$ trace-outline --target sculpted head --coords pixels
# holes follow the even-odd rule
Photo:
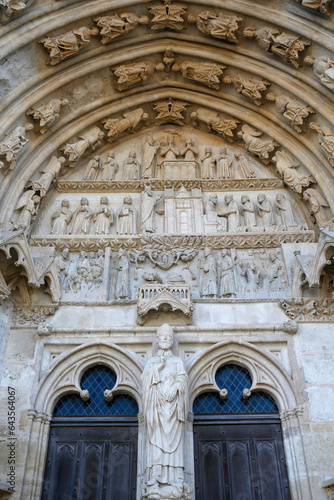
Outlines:
[[[83,197],[80,202],[81,206],[88,206],[89,204],[89,202],[87,198]]]
[[[241,198],[241,203],[243,204],[250,201],[248,196],[246,195],[242,195]]]
[[[100,200],[101,205],[108,205],[108,198],[106,196],[102,196]]]
[[[129,157],[134,159],[135,157],[136,159],[136,151],[134,150],[130,150],[129,155]]]
[[[279,193],[276,195],[276,199],[278,202],[282,202],[285,198],[285,197],[283,193]]]
[[[131,205],[132,201],[132,198],[129,196],[125,196],[123,202],[124,200],[124,204],[129,205]]]
[[[212,153],[212,148],[210,147],[205,147],[205,155],[209,154],[210,156]]]
[[[70,204],[69,205],[69,201],[68,199],[64,199],[63,201],[62,199],[61,206],[64,207],[69,208]]]
[[[172,327],[166,323],[165,323],[157,329],[156,337],[157,339],[157,343],[160,349],[165,349],[163,350],[171,349],[174,339],[174,333]]]
[[[231,195],[226,195],[225,198],[225,203],[228,204],[233,200],[233,196]]]
[[[262,193],[260,193],[257,198],[258,202],[261,203],[265,201],[266,199],[266,195]]]

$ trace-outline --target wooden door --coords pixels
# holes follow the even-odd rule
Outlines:
[[[137,417],[107,417],[93,418],[55,417],[51,424],[49,444],[43,490],[42,500],[136,500],[137,451]]]
[[[201,415],[196,415],[194,421],[195,482],[196,500],[290,500],[288,481],[283,445],[281,427],[279,418],[265,415],[244,416],[236,415],[234,417],[222,415],[217,416]]]

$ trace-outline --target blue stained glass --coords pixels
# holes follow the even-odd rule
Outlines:
[[[220,389],[227,389],[228,393],[226,400],[222,400],[217,392],[207,392],[197,397],[194,403],[193,412],[196,414],[222,414],[245,413],[278,413],[278,408],[273,398],[268,394],[262,391],[253,392],[251,396],[247,399],[243,399],[243,390],[251,387],[252,381],[249,372],[244,368],[236,365],[228,364],[218,369],[216,373],[216,383]]]
[[[87,370],[82,377],[81,382],[81,388],[89,392],[89,401],[83,401],[78,394],[69,394],[60,399],[56,405],[53,414],[55,416],[86,416],[121,415],[125,416],[138,414],[138,406],[135,400],[131,396],[124,394],[115,395],[110,403],[105,401],[104,394],[105,389],[111,390],[114,386],[116,382],[116,375],[111,369],[103,365],[97,365]]]

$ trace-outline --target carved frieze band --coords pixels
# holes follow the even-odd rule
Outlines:
[[[300,322],[334,322],[334,300],[329,298],[320,298],[316,299],[312,298],[308,299],[302,298],[297,299],[292,299],[280,300],[279,304],[287,316],[293,320]]]
[[[186,189],[197,188],[201,188],[207,191],[222,191],[239,190],[276,189],[284,187],[284,183],[279,179],[273,177],[268,179],[235,179],[221,180],[183,179],[179,180],[175,179],[151,179],[150,184],[153,190],[162,190],[165,188],[171,188],[180,189],[183,185]],[[70,192],[74,190],[80,190],[80,192],[88,192],[92,191],[96,192],[115,191],[144,191],[145,183],[139,180],[125,181],[76,181],[60,180],[57,184],[57,190],[60,192]]]

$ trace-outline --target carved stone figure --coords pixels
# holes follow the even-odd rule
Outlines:
[[[234,265],[233,260],[229,254],[227,249],[222,249],[221,254],[221,260],[219,266],[220,274],[219,297],[232,297],[236,296],[236,286],[234,272]]]
[[[291,204],[289,200],[285,196],[283,193],[277,193],[276,197],[276,201],[273,203],[276,208],[277,212],[280,217],[285,230],[288,231],[292,228],[297,226],[297,223],[295,221]]]
[[[154,16],[151,22],[151,30],[158,30],[167,28],[179,31],[183,29],[185,26],[184,16],[186,12],[187,7],[183,5],[176,3],[171,3],[170,0],[163,0],[163,4],[156,5],[148,8],[149,12]]]
[[[255,228],[257,228],[255,209],[256,208],[254,203],[250,201],[249,197],[246,195],[242,195],[241,198],[241,211],[244,217],[244,220],[246,228],[248,232],[254,231]]]
[[[88,199],[83,197],[80,202],[80,207],[74,211],[71,223],[69,229],[69,234],[74,234],[78,235],[89,234],[90,223],[93,213],[90,207],[89,208],[89,203]]]
[[[174,331],[167,323],[158,328],[156,336],[159,350],[156,355],[147,361],[142,377],[143,408],[147,438],[146,453],[146,479],[143,486],[142,500],[156,499],[158,500],[169,499],[190,500],[192,492],[189,486],[184,482],[184,435],[187,416],[188,376],[182,359],[173,354],[172,349],[174,338]]]
[[[61,98],[63,99],[51,99],[48,103],[37,108],[31,108],[25,113],[32,116],[34,120],[39,121],[39,127],[41,134],[45,133],[52,124],[58,119],[60,115],[61,107],[67,105],[69,100]]]
[[[180,155],[186,160],[191,161],[195,160],[195,159],[198,154],[198,150],[192,138],[187,137],[185,140],[185,148],[184,148],[180,151]]]
[[[301,194],[304,188],[308,187],[310,184],[315,182],[312,176],[299,174],[296,170],[300,165],[293,160],[287,151],[277,151],[272,159],[272,161],[276,163],[276,167],[277,171],[286,185],[287,185],[297,193]]]
[[[210,11],[203,11],[198,14],[188,16],[188,21],[191,23],[196,23],[197,27],[201,32],[226,41],[234,43],[238,43],[238,39],[236,37],[236,33],[239,28],[239,24],[237,24],[243,20],[241,17],[224,15],[222,12],[217,13]]]
[[[4,139],[0,143],[0,156],[4,156],[10,170],[14,168],[19,154],[24,146],[28,141],[26,137],[26,132],[33,129],[33,124],[27,123],[23,126],[18,126],[8,134],[5,134]],[[2,164],[0,168],[3,168],[5,165],[1,162]]]
[[[236,159],[238,163],[238,167],[237,172],[239,177],[243,179],[251,178],[255,178],[255,174],[248,161],[245,156],[240,153],[240,152],[236,151],[234,154],[235,158]]]
[[[115,176],[119,169],[119,166],[114,157],[114,153],[115,152],[111,151],[107,154],[107,157],[102,161],[101,166],[101,180],[105,180],[107,181],[111,180],[115,180]]]
[[[276,109],[290,122],[292,127],[299,133],[306,132],[305,123],[307,119],[311,113],[315,113],[315,110],[309,106],[303,104],[303,103],[296,99],[291,98],[285,95],[278,96],[273,93],[267,93],[266,99],[270,101],[274,101],[276,105]]]
[[[99,155],[95,155],[89,162],[83,176],[84,181],[85,180],[96,180],[99,174],[100,166],[100,157]]]
[[[191,118],[194,126],[198,127],[200,121],[204,122],[207,126],[209,132],[213,131],[222,136],[231,142],[234,138],[233,134],[233,130],[236,128],[239,121],[234,119],[224,120],[220,118],[218,113],[204,108],[200,108],[196,111],[191,113]]]
[[[296,0],[299,2],[305,7],[314,11],[317,11],[329,17],[332,11],[333,0]]]
[[[201,291],[201,296],[211,298],[216,298],[218,293],[217,280],[217,267],[215,259],[212,254],[210,249],[207,246],[204,250],[204,254],[205,260],[202,268],[203,270],[202,286]]]
[[[136,151],[132,149],[129,153],[129,157],[124,161],[123,166],[123,179],[126,180],[138,180],[140,177],[140,170],[141,166],[138,160],[137,159]]]
[[[168,100],[159,102],[154,105],[154,109],[158,114],[154,121],[158,125],[169,123],[174,123],[178,125],[185,125],[185,118],[182,113],[186,110],[187,103],[184,103],[180,101],[169,98]]]
[[[66,293],[70,291],[71,287],[69,277],[69,269],[72,263],[70,259],[70,255],[69,248],[65,247],[62,251],[60,255],[55,258],[55,261],[59,276],[61,290]]]
[[[154,225],[154,211],[157,201],[161,200],[161,194],[155,196],[150,185],[146,184],[144,190],[142,194],[141,207],[141,233],[154,233],[156,229]]]
[[[118,66],[114,71],[114,73],[117,78],[117,83],[115,86],[116,90],[123,91],[143,81],[152,76],[155,70],[155,64],[149,61],[141,61],[135,63],[124,65]]]
[[[51,234],[56,235],[66,235],[68,226],[72,219],[72,213],[70,209],[70,205],[69,200],[65,199],[61,201],[61,208],[57,211],[52,214],[51,219],[52,226],[51,230]]]
[[[142,166],[142,178],[147,179],[154,178],[154,162],[155,156],[159,148],[159,145],[154,144],[154,140],[152,135],[148,135],[145,142],[143,149]]]
[[[166,161],[175,160],[178,155],[180,154],[179,149],[175,147],[174,142],[174,137],[172,134],[168,134],[167,137],[167,142],[166,144],[161,146],[160,153],[160,154]]]
[[[326,155],[329,162],[334,168],[334,130],[326,127],[323,127],[313,121],[310,125],[310,128],[317,131],[319,135],[318,136],[319,143],[323,149]]]
[[[283,264],[273,252],[269,253],[270,268],[269,289],[272,291],[281,291],[287,287],[287,277],[284,268]]]
[[[113,211],[108,208],[108,199],[106,196],[102,196],[100,200],[100,205],[94,212],[92,219],[92,221],[96,223],[95,230],[95,234],[109,234],[110,227],[113,223]]]
[[[272,206],[270,201],[269,201],[264,193],[260,193],[257,197],[257,202],[256,204],[258,211],[259,216],[262,220],[262,224],[263,230],[268,231],[270,230],[274,223],[273,218]]]
[[[0,18],[0,22],[3,23],[20,13],[33,3],[33,0],[2,0],[0,1],[1,13]]]
[[[224,214],[227,218],[227,223],[228,231],[231,232],[237,232],[240,224],[240,220],[238,203],[234,200],[232,195],[226,195],[225,198],[226,208]]]
[[[237,92],[240,93],[251,100],[255,104],[260,107],[263,103],[262,94],[267,88],[271,83],[265,80],[257,80],[253,78],[246,78],[241,75],[236,75],[232,77],[228,76],[224,77],[223,82],[229,84],[233,84]]]
[[[102,35],[101,42],[102,44],[106,44],[110,42],[115,38],[126,34],[134,30],[139,25],[146,25],[150,22],[147,16],[139,16],[139,17],[132,13],[122,13],[120,14],[113,14],[109,16],[105,16],[96,18],[94,20],[101,29],[100,35]]]
[[[248,125],[243,125],[242,130],[236,134],[242,138],[248,151],[262,159],[268,159],[270,153],[279,145],[273,140],[264,140],[259,138],[263,133],[253,128]]]
[[[268,53],[275,54],[281,57],[284,61],[292,63],[296,67],[300,67],[299,58],[299,53],[311,44],[300,38],[293,35],[290,35],[284,32],[280,33],[278,30],[264,27],[257,30],[254,28],[246,28],[243,33],[245,38],[254,38],[258,43],[261,48],[265,49]]]
[[[320,229],[324,227],[326,223],[331,218],[328,214],[326,210],[329,206],[327,202],[324,198],[319,192],[312,188],[307,188],[303,194],[303,198],[308,206],[310,212],[314,217],[318,226]]]
[[[66,161],[64,157],[57,158],[56,156],[53,156],[50,161],[41,172],[42,174],[38,180],[34,181],[29,181],[26,187],[31,187],[34,191],[38,192],[39,196],[42,198],[45,196],[51,185],[58,177],[60,171],[64,162]]]
[[[184,78],[200,82],[215,90],[219,90],[221,85],[220,77],[223,73],[223,70],[227,67],[222,65],[206,62],[186,61],[181,62],[183,63],[177,64],[172,65],[172,71],[176,72],[180,70]]]
[[[211,147],[206,147],[204,153],[204,155],[201,160],[201,177],[204,179],[214,179],[215,177],[216,165],[216,161],[214,157],[213,156]]]
[[[41,198],[37,195],[36,195],[34,190],[28,190],[20,197],[15,208],[15,211],[21,209],[19,216],[17,221],[13,221],[14,227],[25,230],[25,233],[28,233],[31,225],[35,218],[37,214]]]
[[[137,109],[123,114],[123,119],[111,119],[103,120],[104,127],[108,130],[108,139],[110,143],[117,139],[122,132],[126,131],[133,132],[139,128],[140,124],[148,119],[148,114],[143,111],[142,107]]]
[[[118,253],[117,273],[117,277],[115,293],[115,299],[128,299],[131,297],[130,286],[129,268],[130,266],[129,260],[124,249],[121,248]]]
[[[94,151],[100,144],[104,136],[104,132],[101,131],[100,128],[95,126],[83,134],[79,135],[79,141],[72,143],[68,143],[64,145],[59,148],[68,158],[70,166],[72,166],[83,156],[86,151],[90,148]]]
[[[210,195],[208,200],[205,204],[204,210],[206,217],[206,221],[207,225],[215,224],[218,231],[227,231],[227,223],[226,218],[222,216],[216,212],[216,208],[218,201],[217,193],[213,195]]]
[[[219,151],[219,156],[217,160],[217,179],[233,179],[233,162],[232,158],[228,156],[227,151],[225,147],[221,147]]]
[[[48,51],[50,56],[49,63],[51,65],[55,65],[68,58],[74,55],[89,44],[93,36],[97,36],[100,31],[96,28],[89,28],[84,26],[74,30],[72,30],[54,37],[46,37],[39,41]]]
[[[132,235],[137,234],[137,211],[132,205],[132,200],[130,196],[126,196],[123,201],[124,201],[124,205],[117,211],[117,234],[124,235]]]
[[[313,66],[313,71],[316,77],[320,80],[322,84],[329,88],[330,90],[334,91],[334,59],[328,56],[321,56],[315,57],[311,56],[307,56],[303,61],[307,64]]]
[[[257,268],[255,262],[249,262],[247,266],[246,267],[245,271],[247,283],[247,289],[246,287],[247,292],[257,292],[259,289],[259,278]]]

